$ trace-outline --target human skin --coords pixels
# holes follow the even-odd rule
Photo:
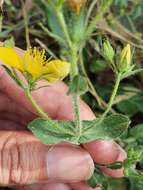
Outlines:
[[[125,152],[113,141],[106,141],[100,140],[85,144],[80,147],[67,144],[62,144],[54,146],[48,146],[44,145],[28,131],[25,131],[27,123],[38,116],[34,109],[26,98],[23,92],[7,74],[1,66],[0,69],[0,138],[0,171],[1,169],[0,178],[0,184],[9,186],[10,185],[16,185],[19,190],[25,189],[28,190],[32,189],[33,190],[72,190],[70,189],[79,190],[92,190],[83,182],[93,174],[93,160],[99,163],[106,164],[124,160],[126,156]],[[62,82],[58,82],[48,87],[39,90],[32,93],[39,105],[54,119],[73,120],[73,113],[71,99],[66,93],[68,89],[66,85]],[[81,101],[80,107],[81,113],[81,118],[84,120],[90,120],[95,119],[95,116],[89,107],[85,103]],[[123,177],[123,169],[118,170],[114,170],[103,168],[103,172],[115,177]],[[22,50],[17,49],[18,53],[23,54]],[[41,81],[38,85],[42,85],[46,82]],[[35,185],[27,185],[33,183],[38,183]]]

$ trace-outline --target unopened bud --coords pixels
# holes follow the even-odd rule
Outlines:
[[[113,48],[108,40],[106,40],[103,44],[103,52],[104,56],[108,61],[113,62],[113,60],[115,53]]]
[[[127,44],[123,49],[120,54],[120,58],[118,67],[119,71],[125,72],[126,71],[130,68],[131,62],[131,51],[130,44]]]

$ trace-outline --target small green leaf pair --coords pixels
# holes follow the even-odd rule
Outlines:
[[[36,136],[45,144],[56,144],[62,142],[67,142],[75,144],[81,144],[89,142],[95,140],[100,139],[104,139],[108,140],[115,139],[122,135],[126,130],[130,122],[129,118],[123,115],[118,114],[116,115],[112,115],[107,117],[102,120],[100,118],[90,121],[84,121],[82,122],[83,126],[82,133],[80,137],[76,134],[78,134],[78,128],[76,127],[74,122],[70,121],[57,121],[41,119],[41,118],[35,120],[31,122],[28,126],[28,127],[34,134]]]

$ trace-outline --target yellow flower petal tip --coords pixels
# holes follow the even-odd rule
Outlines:
[[[59,60],[53,60],[49,62],[48,62],[46,66],[47,66],[47,68],[49,75],[48,73],[45,77],[49,82],[53,82],[64,79],[70,72],[70,63],[69,63],[65,61]]]
[[[23,71],[24,67],[23,69],[23,66],[21,58],[16,52],[13,48],[1,47],[0,48],[0,61],[4,62],[2,63],[8,65],[21,71]]]

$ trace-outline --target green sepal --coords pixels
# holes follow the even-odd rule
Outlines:
[[[4,41],[4,42],[3,46],[9,48],[14,48],[15,46],[15,42],[13,37],[12,37],[8,39]]]

